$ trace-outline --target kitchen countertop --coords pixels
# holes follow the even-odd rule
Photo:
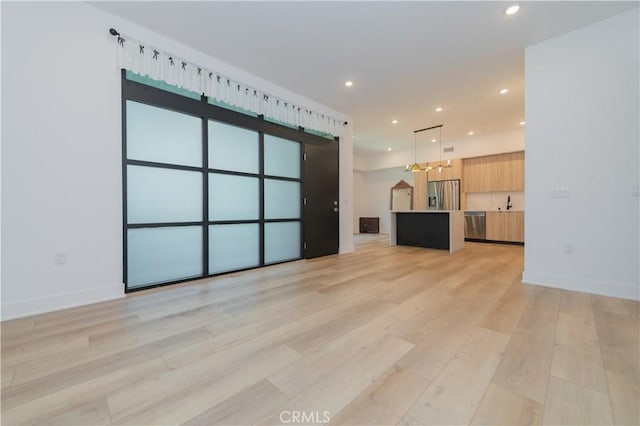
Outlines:
[[[448,213],[463,212],[460,210],[394,210],[390,212],[393,213]]]
[[[471,212],[524,212],[524,210],[512,210],[514,209],[508,210],[473,210],[469,209],[467,210],[392,210],[391,213],[440,213]]]
[[[524,212],[524,210],[512,210],[514,209],[508,210],[472,210],[467,210],[392,210],[391,213],[452,213],[459,212],[463,213],[468,212]]]

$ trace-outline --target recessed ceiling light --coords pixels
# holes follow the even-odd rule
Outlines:
[[[505,12],[506,15],[512,15],[518,12],[520,8],[519,5],[513,5],[506,9]]]
[[[504,94],[508,93],[509,90],[505,88],[501,89],[499,92],[500,94]]]
[[[474,135],[474,131],[469,131],[468,134],[470,136]]]
[[[389,147],[388,146],[387,151],[392,151],[392,149],[393,148]]]
[[[393,121],[392,119],[392,124],[397,124],[398,122],[397,118],[396,120],[395,118]]]
[[[442,107],[438,107],[434,110],[437,112],[439,112],[443,111],[443,108]]]
[[[351,81],[346,81],[345,84],[346,87],[351,87],[353,86],[353,82]]]
[[[519,124],[521,125],[525,125],[526,123],[526,121],[520,121]]]
[[[434,143],[436,142],[436,139],[432,139],[431,142]]]

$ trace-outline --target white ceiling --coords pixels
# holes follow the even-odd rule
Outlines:
[[[466,138],[470,129],[478,136],[517,129],[524,118],[524,48],[638,6],[638,2],[520,2],[520,12],[512,16],[504,15],[504,9],[515,2],[328,2],[220,2],[129,1],[125,2],[91,2],[95,6],[177,40],[224,61],[352,116],[354,120],[355,150],[361,154],[384,151],[388,146],[399,151],[413,146],[413,130],[444,123],[443,140]],[[497,92],[502,88],[509,88],[509,93],[503,96]],[[353,80],[354,86],[350,88],[344,86],[345,80]],[[439,104],[445,109],[440,113],[433,111]]]

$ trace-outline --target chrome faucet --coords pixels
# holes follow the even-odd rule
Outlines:
[[[506,210],[510,210],[512,207],[510,195],[508,195],[506,207]]]

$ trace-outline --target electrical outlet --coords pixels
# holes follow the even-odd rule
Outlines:
[[[632,197],[640,197],[640,185],[633,185],[632,188]]]
[[[566,254],[570,254],[574,253],[574,244],[566,244],[565,247],[565,252]]]
[[[66,263],[66,254],[61,252],[59,252],[54,254],[54,265],[62,265]]]

